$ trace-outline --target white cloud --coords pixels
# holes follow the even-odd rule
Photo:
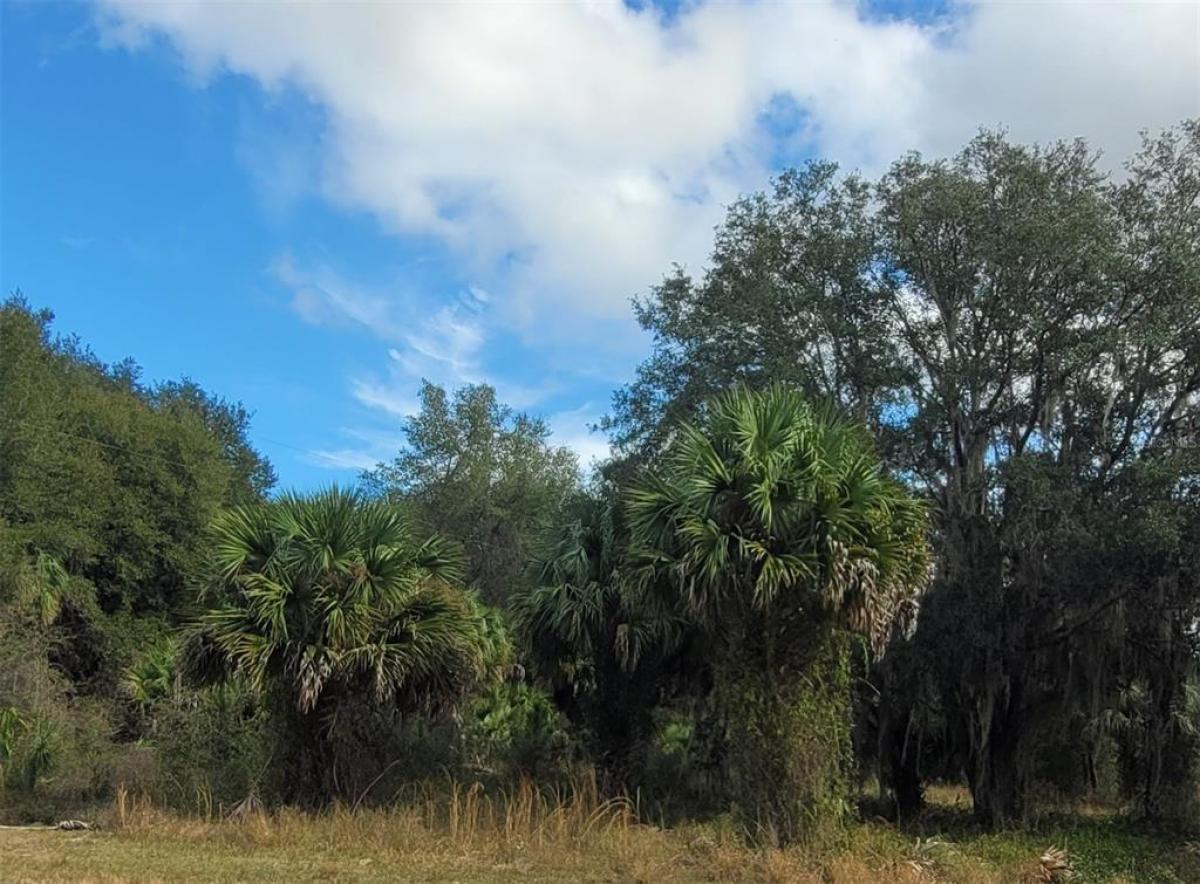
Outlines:
[[[390,416],[403,418],[415,414],[420,406],[413,393],[413,385],[403,389],[374,381],[357,378],[352,380],[352,392],[355,399],[368,408],[380,411]]]
[[[405,443],[404,435],[396,432],[344,427],[339,432],[339,436],[352,441],[353,445],[329,449],[319,449],[309,452],[309,461],[315,465],[333,469],[358,471],[375,468],[379,463],[392,460]]]
[[[343,449],[329,450],[320,449],[310,452],[310,459],[315,465],[332,469],[361,471],[373,468],[378,464],[380,459],[369,451],[356,449]]]
[[[314,325],[348,326],[361,325],[385,340],[404,336],[404,325],[395,318],[396,299],[385,294],[371,293],[350,284],[329,266],[301,269],[289,253],[276,258],[271,269],[276,278],[292,291],[292,309],[307,322]]]
[[[533,408],[563,389],[560,381],[552,376],[536,385],[515,383],[501,371],[488,371],[484,364],[490,294],[480,286],[469,286],[446,305],[427,307],[429,299],[411,295],[389,297],[384,290],[372,289],[346,279],[328,267],[303,268],[289,255],[283,255],[272,264],[273,273],[291,292],[291,307],[304,321],[314,325],[364,328],[387,345],[383,371],[350,377],[350,393],[361,406],[391,421],[407,418],[419,411],[418,388],[423,379],[453,390],[467,384],[488,383],[494,387],[501,402],[519,411]],[[338,468],[369,466],[381,457],[373,435],[370,448],[313,451],[317,464]],[[600,443],[583,441],[580,451],[597,451]],[[367,438],[370,431],[343,429],[343,433]],[[586,435],[572,428],[571,432],[583,439]],[[393,452],[400,444],[391,438]]]
[[[410,376],[448,376],[456,382],[472,383],[478,380],[478,357],[484,342],[484,332],[479,318],[471,308],[461,301],[441,308],[432,317],[419,323],[416,330],[402,335],[403,348],[392,348],[388,354],[403,366]]]
[[[362,404],[398,416],[407,416],[416,410],[415,390],[422,379],[452,387],[485,381],[480,359],[486,340],[484,312],[490,298],[485,290],[473,285],[449,303],[435,306],[429,298],[402,291],[373,290],[346,279],[326,265],[302,269],[290,255],[283,255],[273,263],[274,274],[291,292],[291,307],[305,321],[313,325],[361,327],[387,344],[388,368],[386,381],[364,376],[352,380],[352,393]]]
[[[595,462],[604,460],[611,455],[611,447],[603,434],[590,430],[599,422],[604,410],[596,408],[592,402],[588,402],[577,408],[550,415],[546,420],[552,431],[552,440],[555,444],[565,446],[571,449],[577,454],[580,464],[586,469]]]
[[[614,0],[548,4],[374,3],[370,4],[99,0],[105,42],[138,50],[165,36],[198,84],[227,70],[248,77],[270,92],[291,90],[310,101],[324,130],[303,143],[320,149],[289,164],[285,192],[315,169],[314,190],[339,205],[372,213],[389,232],[437,237],[461,260],[462,275],[483,284],[451,297],[352,287],[327,267],[300,269],[286,256],[275,269],[293,293],[293,308],[310,323],[369,327],[394,350],[381,377],[355,378],[352,392],[365,405],[395,415],[411,413],[417,376],[452,385],[490,379],[520,407],[535,404],[553,384],[508,388],[485,370],[497,330],[517,331],[527,347],[545,352],[571,339],[579,370],[610,370],[595,354],[613,346],[614,328],[629,338],[628,299],[660,278],[674,260],[697,269],[709,251],[713,228],[736,193],[764,185],[775,152],[784,142],[874,172],[906,149],[953,152],[981,126],[1004,126],[1023,141],[1085,136],[1116,165],[1135,148],[1140,128],[1158,129],[1200,112],[1200,4],[1115,2],[953,3],[944,16],[924,23],[864,15],[853,1],[687,3],[669,20],[651,9],[633,10]],[[801,111],[798,129],[781,133],[764,121],[764,112],[782,98]],[[578,449],[600,451],[598,436],[562,429]]]
[[[918,146],[944,152],[953,150],[978,126],[1005,126],[1017,140],[1085,137],[1104,151],[1111,166],[1116,167],[1138,147],[1140,129],[1159,129],[1200,113],[1200,4],[1193,2],[1057,2],[1039,3],[989,2],[971,6],[950,45],[932,53],[922,75],[925,117]]]
[[[505,285],[508,318],[541,322],[547,302],[568,307],[566,314],[624,315],[628,297],[657,279],[673,259],[700,264],[724,205],[741,189],[762,185],[772,137],[755,122],[773,97],[787,95],[804,109],[813,149],[855,165],[876,167],[906,148],[952,150],[981,125],[1008,125],[1019,138],[1089,137],[1119,160],[1135,143],[1138,128],[1163,126],[1200,111],[1200,6],[1190,3],[1058,2],[955,4],[945,19],[925,24],[863,17],[853,3],[823,0],[801,3],[711,3],[687,6],[667,22],[653,10],[635,11],[614,0],[548,4],[276,4],[103,0],[106,41],[137,48],[153,34],[166,34],[198,79],[225,68],[249,76],[269,90],[295,88],[324,110],[327,127],[322,189],[332,200],[374,212],[390,230],[441,236],[478,272]]]
[[[477,287],[470,287],[449,304],[431,306],[430,299],[399,289],[392,292],[371,290],[348,280],[326,266],[300,269],[291,255],[286,254],[274,261],[273,273],[292,293],[291,307],[304,320],[312,325],[361,326],[383,341],[394,343],[388,350],[388,355],[412,377],[423,377],[453,383],[474,383],[479,381],[478,358],[486,340],[482,313],[488,301],[487,292]]]

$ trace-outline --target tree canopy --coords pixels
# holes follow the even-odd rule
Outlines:
[[[775,384],[760,393],[737,388],[708,403],[698,423],[680,426],[658,467],[628,491],[628,507],[634,564],[644,577],[674,596],[677,605],[698,621],[711,643],[717,680],[716,702],[726,728],[733,795],[747,822],[787,841],[794,837],[815,812],[835,818],[844,810],[839,768],[848,756],[849,698],[844,659],[829,656],[838,626],[861,632],[881,652],[897,622],[910,621],[929,574],[925,509],[897,482],[887,477],[865,431],[828,408],[814,410],[796,390]]]
[[[241,406],[208,394],[191,380],[148,387],[139,382],[139,370],[132,360],[106,367],[76,339],[51,336],[52,313],[34,311],[17,297],[0,308],[0,484],[0,533],[27,554],[46,553],[94,586],[98,600],[109,611],[129,606],[166,610],[191,603],[189,584],[198,567],[203,530],[223,505],[258,499],[275,483],[273,469],[247,441],[248,412]]]
[[[451,700],[484,674],[484,623],[457,583],[462,564],[437,536],[418,541],[394,504],[364,501],[359,494],[334,488],[310,497],[284,496],[274,502],[228,509],[215,521],[210,534],[212,607],[201,616],[187,644],[186,667],[198,678],[241,676],[257,691],[277,690],[297,713],[320,724],[307,727],[327,749],[317,760],[324,792],[340,795],[337,747],[331,736],[344,724],[338,717],[355,714],[346,705],[360,698],[407,708]]]
[[[895,655],[894,661],[947,661],[946,646],[962,647],[950,666],[918,667],[888,684],[928,680],[943,725],[968,757],[965,767],[979,813],[993,822],[1019,817],[1032,775],[1032,746],[1048,740],[1060,721],[1051,713],[1067,699],[1103,695],[1112,704],[1133,671],[1101,681],[1099,673],[1118,647],[1123,660],[1146,660],[1133,621],[1149,618],[1182,656],[1161,668],[1163,709],[1182,703],[1196,632],[1179,618],[1193,592],[1177,581],[1191,567],[1166,555],[1136,581],[1100,564],[1107,556],[1077,559],[1081,535],[1092,529],[1145,562],[1112,533],[1131,529],[1124,496],[1152,475],[1170,476],[1158,490],[1170,525],[1189,519],[1200,386],[1200,121],[1189,121],[1146,143],[1117,180],[1106,177],[1083,142],[1023,147],[996,133],[983,133],[951,160],[902,157],[875,184],[819,161],[780,176],[772,192],[738,200],[718,232],[710,269],[697,280],[677,270],[636,306],[641,324],[654,334],[654,350],[633,383],[617,393],[607,425],[627,459],[658,463],[678,419],[703,415],[713,393],[736,383],[758,388],[783,380],[858,414],[875,431],[888,464],[933,503],[936,573],[917,639],[920,653]],[[1066,674],[1080,672],[1083,658],[1096,674],[1095,692],[1082,693]],[[909,707],[918,693],[895,690],[883,704]],[[891,708],[884,718],[911,723],[914,710]],[[918,753],[900,750],[896,756],[914,764]],[[907,745],[912,727],[894,731]],[[1105,631],[1107,644],[1086,638]],[[1158,540],[1179,536],[1172,526]]]
[[[370,492],[407,507],[424,528],[462,543],[466,556],[465,581],[479,588],[486,600],[499,604],[523,583],[536,538],[555,517],[580,480],[577,459],[571,450],[551,444],[549,427],[541,419],[518,413],[497,401],[495,390],[487,385],[465,386],[451,395],[442,388],[425,382],[420,390],[421,408],[404,426],[406,446],[395,459],[363,475],[363,485]]]

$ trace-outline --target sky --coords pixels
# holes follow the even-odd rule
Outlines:
[[[761,188],[782,168],[818,156],[873,175],[906,150],[950,155],[982,127],[1003,127],[1018,141],[1086,137],[1116,175],[1140,136],[1200,113],[1200,3],[1042,2],[725,2],[325,3],[0,0],[0,287],[54,311],[59,332],[78,334],[106,362],[134,356],[149,382],[186,376],[254,411],[252,442],[274,462],[284,488],[352,481],[359,470],[396,454],[422,378],[451,387],[487,381],[514,408],[545,416],[558,443],[574,447],[585,464],[608,450],[603,437],[589,431],[650,349],[629,305],[677,265],[702,273],[715,227],[738,194]]]

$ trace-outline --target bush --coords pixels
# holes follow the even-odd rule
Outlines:
[[[719,764],[723,751],[717,744],[723,741],[714,732],[715,719],[711,714],[700,714],[695,717],[686,713],[663,709],[656,716],[655,735],[648,748],[646,765],[639,797],[643,811],[649,818],[666,824],[691,819],[711,818],[727,810],[722,800]]]
[[[73,808],[107,798],[116,748],[111,738],[114,728],[110,706],[95,697],[76,695],[70,683],[48,662],[53,640],[49,632],[12,607],[0,607],[0,802],[0,809],[8,816],[19,818],[52,816],[58,808]]]
[[[567,775],[572,743],[560,715],[549,696],[538,688],[522,683],[506,683],[494,686],[471,703],[464,735],[468,759],[478,768],[506,778],[531,777],[538,780],[557,780]]]
[[[0,707],[0,789],[6,790],[14,788],[29,792],[56,767],[62,750],[62,739],[53,721],[37,715],[29,715],[14,707]]]
[[[197,691],[181,691],[153,705],[155,731],[148,743],[155,751],[157,758],[154,792],[156,801],[178,809],[195,810],[208,815],[231,806],[251,794],[267,793],[270,798],[277,788],[276,784],[264,778],[272,761],[273,747],[271,722],[258,699],[240,682],[236,681]]]

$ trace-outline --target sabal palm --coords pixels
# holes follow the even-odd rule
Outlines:
[[[628,672],[636,668],[645,653],[670,653],[682,643],[687,626],[686,619],[631,583],[626,562],[626,543],[613,501],[602,499],[581,500],[577,518],[565,522],[547,536],[532,564],[536,588],[515,597],[514,613],[528,648],[548,661],[562,662],[573,656],[588,657],[607,652]]]
[[[122,681],[122,686],[125,694],[137,709],[145,711],[158,700],[171,694],[175,684],[177,648],[173,642],[165,641],[151,647],[126,669]]]
[[[559,703],[591,739],[593,755],[600,766],[604,787],[614,790],[630,785],[652,724],[651,711],[659,689],[685,639],[686,623],[674,609],[655,605],[652,597],[632,591],[625,578],[625,540],[614,496],[602,497],[585,496],[575,502],[571,517],[546,536],[532,566],[534,585],[512,599],[514,620],[523,642],[543,675],[550,679]]]
[[[734,390],[711,401],[701,422],[680,427],[659,471],[649,476],[627,496],[634,550],[643,574],[670,573],[686,607],[704,622],[770,610],[781,625],[787,616],[835,614],[881,648],[895,622],[912,615],[929,567],[924,507],[885,473],[865,430],[828,409],[811,407],[799,393],[787,387],[775,386],[761,392]]]
[[[57,619],[71,591],[71,580],[70,576],[59,560],[47,553],[39,550],[32,565],[19,572],[17,582],[19,600],[31,609],[43,625],[49,626]]]
[[[269,504],[231,509],[219,517],[213,526],[212,566],[219,605],[202,616],[192,648],[216,649],[219,662],[260,689],[272,684],[283,689],[301,714],[311,712],[327,697],[367,694],[378,701],[451,698],[477,675],[481,664],[481,625],[477,614],[455,582],[461,570],[458,558],[437,538],[418,543],[401,513],[395,507],[335,488],[310,497],[286,496]]]
[[[646,584],[671,589],[678,605],[706,629],[714,653],[715,704],[726,729],[726,780],[730,799],[753,834],[789,841],[815,820],[839,816],[848,806],[843,760],[849,753],[849,686],[847,653],[836,626],[848,626],[863,633],[881,650],[894,624],[913,612],[928,569],[923,508],[885,474],[864,430],[828,410],[813,408],[794,390],[776,386],[761,392],[734,390],[709,403],[699,423],[679,427],[659,469],[630,491],[627,504],[633,557]]]

